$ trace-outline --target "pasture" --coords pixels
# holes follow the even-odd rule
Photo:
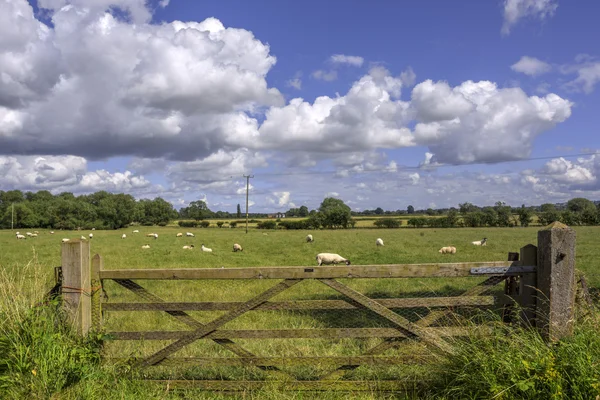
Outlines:
[[[138,227],[111,231],[95,231],[91,244],[92,254],[102,254],[105,269],[170,268],[224,268],[262,266],[316,266],[315,255],[320,252],[335,252],[351,260],[353,265],[457,262],[506,260],[508,252],[518,252],[519,248],[529,243],[536,244],[538,228],[436,229],[373,229],[322,231],[267,231],[217,228]],[[38,268],[49,290],[54,266],[61,264],[61,239],[88,236],[89,231],[58,231],[53,235],[41,230],[39,236],[25,240],[16,240],[12,231],[0,231],[0,266],[4,273],[17,276],[22,269],[31,274],[31,268],[24,268],[28,263]],[[333,312],[273,311],[252,312],[225,325],[223,329],[295,329],[345,327],[387,327],[384,321],[367,316],[365,312],[341,310]],[[168,301],[244,301],[272,286],[275,282],[264,280],[242,281],[208,281],[144,281],[143,286],[151,292]],[[378,343],[376,338],[358,339],[274,339],[262,341],[241,338],[235,341],[249,351],[262,356],[350,356],[360,354]],[[346,284],[371,297],[408,297],[452,295],[474,285],[480,278],[459,278],[450,282],[442,278],[412,279],[358,279]],[[160,312],[108,312],[105,317],[105,328],[110,331],[183,330],[185,326]],[[266,379],[266,373],[257,369],[213,365],[202,368],[157,368],[151,372],[155,378],[251,379]],[[577,268],[587,274],[589,286],[600,287],[600,263],[596,256],[599,227],[577,227]],[[103,351],[107,358],[124,358],[151,354],[170,342],[158,341],[108,341]],[[391,379],[419,377],[426,373],[426,366],[395,366],[383,368],[361,368],[348,374],[353,379]],[[339,295],[317,282],[307,281],[289,291],[277,296],[273,300],[320,299],[338,299]],[[232,354],[212,341],[198,341],[177,353],[180,357],[196,355],[228,357]],[[329,371],[316,365],[304,365],[283,369],[302,379],[314,379]],[[107,282],[108,302],[138,301],[136,296],[113,282]],[[204,324],[221,315],[222,311],[191,311],[190,315]],[[422,345],[414,344],[385,354],[399,356],[422,351]],[[458,252],[452,256],[437,253],[441,246],[455,246]],[[473,246],[469,242],[488,237],[488,245],[484,247]],[[195,237],[176,237],[176,232],[193,232]],[[244,252],[232,252],[233,243],[242,244]],[[314,234],[315,243],[305,243],[306,233]],[[213,249],[213,253],[204,253],[199,249],[201,244]],[[378,248],[374,242],[380,236],[386,245]],[[194,250],[182,250],[183,245],[195,244]],[[158,239],[146,237],[149,232],[158,232]],[[414,319],[415,315],[407,313],[403,317]],[[150,249],[141,249],[143,244],[150,244]],[[127,239],[120,239],[125,232]]]

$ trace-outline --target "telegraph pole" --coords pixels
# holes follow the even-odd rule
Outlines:
[[[242,175],[247,179],[246,192],[246,235],[248,232],[248,218],[249,214],[248,212],[249,200],[248,202],[249,194],[249,179],[255,177],[252,175]]]

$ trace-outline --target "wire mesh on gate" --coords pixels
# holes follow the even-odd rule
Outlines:
[[[503,277],[472,277],[432,278],[357,278],[332,280],[304,279],[285,284],[286,280],[209,280],[171,281],[122,279],[104,280],[105,289],[110,293],[109,302],[103,305],[105,327],[116,340],[106,347],[107,356],[119,359],[150,360],[161,368],[155,369],[155,377],[193,377],[197,379],[266,379],[267,374],[285,375],[301,380],[330,379],[343,376],[347,379],[368,379],[375,376],[381,379],[398,379],[409,374],[419,374],[419,365],[430,360],[449,338],[470,334],[478,326],[500,321],[507,302]],[[266,294],[268,298],[251,309],[247,302]],[[415,365],[413,370],[407,369],[407,365]]]

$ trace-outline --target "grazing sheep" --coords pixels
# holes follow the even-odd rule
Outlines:
[[[312,234],[308,234],[306,237],[306,242],[314,242],[314,240]]]
[[[147,244],[144,245],[140,247],[143,249],[148,249],[151,247]]]
[[[478,246],[486,246],[487,240],[487,238],[483,238],[482,240],[477,241],[473,241],[472,244]]]
[[[48,233],[53,234],[54,234],[54,231],[51,231]]]
[[[189,237],[195,237],[195,236],[194,234],[190,232],[186,232],[186,236]]]
[[[70,241],[71,240],[67,238],[63,238],[62,241],[62,243],[65,243]]]
[[[235,243],[233,246],[233,252],[242,251],[243,251],[243,249],[240,244]]]
[[[26,236],[19,234],[17,234],[16,237],[16,239],[26,239]]]
[[[127,237],[126,234],[122,234],[121,238],[124,239]]]
[[[38,237],[38,234],[36,233],[34,233],[30,236],[33,237]]]
[[[318,262],[318,266],[321,266],[323,264],[335,264],[343,262],[347,265],[351,264],[350,260],[348,260],[344,258],[337,254],[331,253],[319,253],[316,257],[316,261]]]
[[[183,249],[190,249],[190,250],[194,248],[194,245],[192,244],[190,245],[185,245],[184,244]]]
[[[33,233],[37,235],[38,233],[39,235],[39,231],[34,231]]]
[[[95,231],[96,228],[92,228],[92,231]]]
[[[79,238],[82,240],[86,240],[86,239],[83,235]]]
[[[182,237],[183,235],[183,233],[178,233],[177,232],[176,237]]]
[[[26,235],[30,237],[32,236],[32,233],[31,232],[27,232]]]
[[[133,230],[133,233],[139,233],[139,230],[135,229],[137,230]]]
[[[201,246],[202,251],[205,252],[212,252],[212,249],[205,247],[203,243]]]
[[[20,235],[20,231],[19,233],[17,230],[16,235]]]
[[[154,239],[158,239],[158,234],[154,233],[153,235]]]
[[[382,239],[381,238],[377,238],[379,239],[376,239],[376,245],[379,246],[384,246],[384,243]]]
[[[455,254],[456,252],[456,248],[452,246],[448,246],[446,247],[442,247],[438,252],[442,254]]]
[[[150,233],[146,234],[146,237],[154,237],[155,234],[153,233]]]
[[[93,238],[93,234],[91,233],[88,235],[91,240]]]

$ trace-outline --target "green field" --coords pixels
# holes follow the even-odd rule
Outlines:
[[[315,255],[320,252],[335,252],[351,260],[353,265],[477,261],[505,261],[509,252],[518,252],[519,248],[529,243],[537,244],[537,228],[435,229],[374,229],[319,231],[260,231],[252,228],[247,235],[243,229],[157,227],[136,227],[141,233],[133,233],[133,228],[111,231],[94,231],[90,253],[103,255],[105,269],[142,268],[222,268],[264,266],[316,266]],[[40,231],[39,237],[16,241],[13,231],[0,231],[0,266],[4,274],[25,280],[34,278],[44,282],[45,291],[50,288],[53,267],[61,264],[61,239],[87,236],[89,231],[57,231],[53,236],[47,231]],[[225,325],[222,329],[295,329],[345,327],[388,327],[389,323],[360,311],[258,311],[249,313]],[[139,281],[145,288],[167,301],[245,301],[274,285],[274,280],[240,281]],[[377,344],[381,339],[274,339],[262,340],[240,339],[234,341],[258,356],[343,356],[358,355]],[[426,278],[422,279],[362,279],[342,280],[349,286],[371,297],[407,297],[455,295],[479,282],[482,278]],[[161,312],[110,312],[105,315],[105,328],[110,331],[184,330],[189,328]],[[265,379],[267,374],[255,368],[215,366],[201,369],[157,368],[151,375],[158,378],[173,377],[215,379]],[[600,227],[577,227],[577,268],[587,274],[590,286],[600,287],[600,263],[595,253]],[[119,358],[151,354],[170,342],[166,341],[108,341],[104,347],[103,356]],[[390,379],[418,377],[424,373],[423,367],[361,367],[347,376],[356,379]],[[316,281],[306,281],[271,300],[277,301],[295,299],[338,299],[342,297]],[[179,351],[176,356],[195,355],[229,357],[233,354],[211,341],[205,339]],[[134,294],[108,280],[105,284],[109,302],[139,301]],[[314,379],[328,370],[315,365],[286,369],[301,379]],[[204,324],[225,313],[216,311],[188,313]],[[417,344],[388,351],[385,355],[398,355],[424,350]],[[457,247],[455,255],[441,255],[437,251],[441,246]],[[484,247],[473,246],[469,242],[488,237],[488,245]],[[418,319],[415,310],[401,310],[401,314],[409,319]],[[195,238],[176,238],[176,232],[194,232]],[[232,252],[232,243],[242,244],[244,252]],[[213,253],[204,253],[199,249],[202,243],[213,249]],[[386,245],[377,249],[374,241],[380,236]],[[305,243],[306,233],[312,233],[315,243]],[[157,240],[144,236],[151,231],[160,234]],[[196,245],[193,251],[183,250],[182,245]],[[42,291],[38,288],[33,295],[39,299]],[[151,249],[141,249],[143,244],[149,244]],[[123,232],[128,238],[121,239]]]

